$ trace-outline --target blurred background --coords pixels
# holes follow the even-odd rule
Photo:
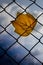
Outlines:
[[[43,65],[43,0],[0,0],[0,65]],[[16,15],[18,11],[22,13],[26,12],[32,14],[37,20],[38,21],[34,29],[31,33],[31,34],[25,37],[23,37],[14,32],[14,28],[11,23],[12,20],[15,20],[16,16]]]

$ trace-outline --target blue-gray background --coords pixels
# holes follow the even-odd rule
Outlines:
[[[28,54],[28,51],[26,50],[21,46],[17,43],[15,44],[7,51],[8,55],[9,55],[15,60],[18,62],[25,56]],[[7,33],[5,31],[1,34],[0,35],[0,46],[1,47],[6,50],[8,47],[9,49],[9,46],[13,44],[16,40]],[[30,34],[29,36],[25,37],[20,37],[19,40],[18,40],[20,43],[21,44],[27,48],[29,51],[38,41],[38,40]],[[32,49],[31,53],[42,62],[43,62],[43,46],[40,42],[33,48],[35,49]],[[15,20],[5,12],[3,11],[4,12],[0,13],[0,24],[1,25],[4,27],[5,27],[11,22],[9,21]],[[35,58],[30,55],[29,55],[19,64],[22,65],[40,65],[42,64],[38,62]],[[12,16],[16,17],[17,10],[18,11],[22,12],[24,10],[22,9],[17,5],[14,3],[13,3],[5,9],[7,10],[5,11],[9,12]],[[27,9],[26,11],[32,14],[35,18],[39,16],[37,15],[40,15],[43,11],[43,10],[34,4],[28,8]],[[11,58],[6,55],[4,55],[0,60],[0,65],[17,65]],[[35,28],[36,29],[32,31],[32,34],[38,38],[39,40],[40,38],[41,37],[43,33],[43,26],[42,26],[38,23],[37,23]],[[24,9],[30,4],[33,3],[31,1],[27,0],[16,0],[17,3],[21,5]],[[20,36],[14,32],[14,29],[11,23],[6,29],[8,32],[16,38],[17,38]],[[13,1],[11,0],[0,0],[0,5],[4,8],[11,2]],[[43,9],[43,0],[36,0],[36,3],[42,7]],[[38,19],[38,20],[42,25],[43,23],[43,15],[41,15]],[[4,51],[0,48],[0,58],[4,53]],[[0,33],[1,32],[3,31],[3,28],[0,26]],[[42,44],[43,42],[43,38],[42,36],[41,40]],[[0,6],[0,11],[2,11],[3,10]],[[36,30],[38,31],[35,31]]]

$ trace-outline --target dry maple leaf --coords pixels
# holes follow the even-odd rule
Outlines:
[[[23,14],[22,12],[22,14],[19,12],[17,12],[17,16],[16,20],[11,21],[12,24],[15,28],[15,32],[20,35],[23,36],[27,36],[31,33],[35,26],[37,22],[37,19],[35,22],[35,18],[29,13]],[[19,14],[20,14],[20,15],[19,16]]]

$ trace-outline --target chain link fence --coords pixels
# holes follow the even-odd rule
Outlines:
[[[23,61],[26,61],[25,59],[29,56],[30,58],[34,58],[37,62],[41,63],[39,65],[43,65],[43,62],[39,60],[41,60],[34,56],[34,54],[32,54],[32,52],[31,52],[32,50],[35,49],[35,46],[37,48],[37,45],[40,43],[43,46],[43,41],[41,41],[41,38],[43,40],[43,33],[39,31],[34,29],[34,31],[35,31],[41,35],[40,38],[37,37],[36,34],[35,35],[32,32],[31,35],[32,37],[35,37],[33,38],[34,39],[34,38],[38,40],[38,42],[35,42],[35,44],[29,49],[23,45],[22,45],[22,42],[21,43],[18,41],[21,37],[26,31],[22,35],[18,36],[17,38],[15,37],[16,36],[11,34],[10,32],[7,31],[7,28],[11,25],[11,22],[9,24],[4,27],[4,26],[0,24],[0,28],[2,28],[3,30],[0,30],[0,36],[3,32],[6,32],[9,35],[9,38],[8,39],[11,37],[15,40],[13,43],[10,41],[10,43],[12,43],[11,45],[8,45],[8,48],[7,49],[5,49],[3,47],[1,47],[1,44],[0,44],[0,49],[1,51],[0,51],[0,65],[2,65],[3,64],[3,65],[23,65],[26,64],[26,65],[35,65],[33,61],[33,64],[30,62],[32,60],[30,59],[30,61],[24,62]],[[3,12],[7,13],[9,15],[9,17],[12,17],[15,20],[17,17],[16,17],[9,13],[6,9],[7,8],[11,5],[13,4],[16,4],[17,6],[24,10],[23,10],[20,15],[23,13],[26,12],[26,13],[29,13],[27,11],[28,8],[30,8],[31,6],[35,4],[36,6],[39,7],[40,9],[43,10],[43,7],[40,6],[37,2],[37,0],[29,0],[31,3],[25,8],[22,6],[16,0],[12,0],[12,2],[9,2],[9,4],[6,5],[4,8],[2,5],[0,5],[0,14]],[[16,53],[16,51],[14,50],[13,51],[11,50],[12,51],[10,54],[9,49],[13,48],[14,47],[16,46],[17,43],[17,46],[20,46],[21,48],[19,48],[19,50],[18,50],[18,48],[17,48],[17,52],[20,50],[21,51],[20,54],[22,54],[23,56],[22,58],[20,57],[21,59],[20,60],[17,60],[18,57],[19,57],[19,54],[18,54],[18,57],[16,57],[14,55]],[[43,13],[40,14],[40,15],[38,15],[38,17],[35,19],[38,20],[39,17],[41,17],[43,15]],[[43,27],[43,24],[41,22],[38,21],[37,23],[41,26]],[[10,60],[2,59],[5,58],[7,54],[7,56]],[[6,64],[3,64],[4,61],[1,63],[1,60],[6,60],[5,62]],[[0,40],[0,43],[1,43],[2,40]],[[7,63],[6,61],[8,61],[8,64]],[[22,52],[22,50],[25,50]],[[23,62],[24,64],[21,63]],[[29,62],[31,63],[29,64]],[[22,0],[19,0],[22,1]],[[4,45],[4,42],[3,42]],[[7,44],[8,44],[8,41]],[[10,55],[13,54],[13,55]],[[26,0],[26,1],[28,1]],[[23,3],[21,2],[21,3]],[[26,2],[25,2],[27,4]],[[3,35],[5,35],[3,34]],[[11,40],[13,40],[11,39]],[[18,61],[20,61],[18,62]],[[10,64],[9,63],[10,62]],[[11,63],[11,62],[13,62]],[[27,63],[28,62],[28,64]],[[38,34],[37,34],[38,35]],[[28,40],[27,40],[28,41]],[[32,41],[32,40],[31,40]],[[29,42],[28,42],[29,43]],[[3,46],[3,45],[2,45]],[[43,49],[42,49],[43,50]],[[14,52],[14,53],[13,53]],[[35,52],[36,53],[36,52]],[[23,53],[23,54],[22,54]],[[31,57],[30,56],[31,56]],[[14,57],[15,57],[15,58]],[[36,65],[37,65],[37,64]]]

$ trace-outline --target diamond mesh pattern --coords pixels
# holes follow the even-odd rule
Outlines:
[[[3,59],[4,57],[6,58],[4,60],[6,60],[6,63],[7,65],[25,65],[25,64],[28,65],[29,63],[28,62],[30,62],[31,63],[30,65],[32,64],[33,65],[30,61],[26,61],[26,58],[28,59],[29,58],[31,57],[31,58],[34,58],[34,60],[35,60],[40,63],[39,65],[43,65],[43,61],[40,60],[41,59],[34,55],[37,52],[35,51],[35,53],[33,53],[34,49],[36,49],[38,44],[39,44],[39,46],[42,46],[42,49],[40,50],[40,47],[39,48],[40,51],[43,50],[43,32],[41,32],[39,31],[39,27],[40,27],[41,31],[43,31],[43,21],[41,22],[40,20],[37,23],[39,25],[39,27],[36,25],[36,28],[32,31],[32,33],[30,34],[30,37],[28,36],[28,38],[26,38],[24,40],[26,40],[27,42],[25,42],[26,43],[26,47],[25,44],[24,45],[23,38],[21,37],[26,31],[24,33],[22,33],[22,35],[19,36],[19,35],[16,34],[17,34],[12,32],[13,30],[10,32],[9,30],[11,25],[11,22],[7,23],[7,25],[4,26],[4,23],[2,25],[0,24],[0,29],[2,29],[2,30],[0,30],[0,39],[3,38],[3,35],[6,34],[6,37],[4,37],[4,39],[0,40],[0,51],[2,51],[0,52],[0,57],[1,58],[0,61],[2,62]],[[21,13],[23,13],[26,12],[26,13],[29,13],[27,12],[28,8],[31,8],[33,5],[36,5],[34,7],[37,6],[41,10],[43,11],[43,6],[40,4],[40,2],[39,3],[37,1],[39,1],[39,0],[25,0],[24,3],[23,2],[21,3],[22,0],[12,0],[12,1],[9,1],[9,3],[6,6],[2,6],[2,4],[0,4],[0,15],[2,15],[3,16],[2,13],[5,13],[5,16],[7,16],[8,15],[8,17],[11,17],[11,20],[13,20],[13,19],[15,20],[17,17],[12,14],[15,13],[15,12],[12,13],[9,12],[10,10],[9,10],[9,7],[11,7],[11,6],[16,5],[19,9],[22,9],[22,12]],[[39,14],[35,21],[42,17],[41,16],[43,16],[43,13],[40,14],[40,15]],[[23,7],[22,4],[24,5],[24,3],[26,3],[26,7]],[[16,8],[14,8],[14,11],[17,11]],[[7,44],[5,40],[6,38],[7,37]],[[17,52],[18,55],[17,55],[17,58],[15,53]],[[28,47],[29,44],[32,44],[32,45],[30,45],[30,47]],[[31,2],[27,5],[28,2],[27,1]],[[33,39],[29,41],[29,39]],[[8,59],[9,63],[7,62]],[[20,56],[20,59],[19,59],[19,56]],[[5,61],[3,61],[3,63],[5,62]],[[0,64],[0,65],[3,65],[3,64]],[[16,46],[17,48],[15,49]],[[5,43],[5,45],[3,43]],[[33,45],[32,43],[34,43]],[[22,64],[23,62],[24,64]],[[1,41],[4,40],[4,41]],[[43,1],[41,0],[41,1]],[[5,2],[7,2],[5,1]],[[19,2],[20,1],[20,3]],[[20,15],[22,15],[20,14]],[[4,20],[3,21],[4,22]],[[7,36],[7,35],[9,35]],[[8,36],[10,36],[8,37]],[[9,40],[9,39],[11,39]],[[11,41],[11,40],[13,40]],[[28,44],[28,43],[30,43]],[[12,55],[11,54],[12,53]],[[34,8],[33,8],[34,9]],[[6,22],[6,21],[5,21]],[[13,27],[12,27],[13,28]],[[12,32],[12,33],[11,32]],[[21,40],[22,39],[22,40]],[[34,39],[34,40],[33,40]],[[20,41],[21,40],[21,41]],[[36,40],[36,41],[35,41]],[[10,42],[10,43],[9,43]],[[18,46],[18,47],[17,46]],[[23,50],[23,51],[22,50]],[[14,53],[13,53],[14,52]],[[43,55],[43,54],[42,55]],[[21,55],[21,56],[20,55]],[[28,57],[28,58],[27,58]],[[7,58],[7,59],[6,59]],[[43,58],[42,59],[43,59]],[[31,60],[31,59],[30,59]],[[11,61],[10,61],[11,60]],[[26,61],[26,62],[25,61]],[[12,63],[11,63],[12,62]],[[11,63],[11,64],[10,63]],[[27,64],[28,63],[28,64]]]

